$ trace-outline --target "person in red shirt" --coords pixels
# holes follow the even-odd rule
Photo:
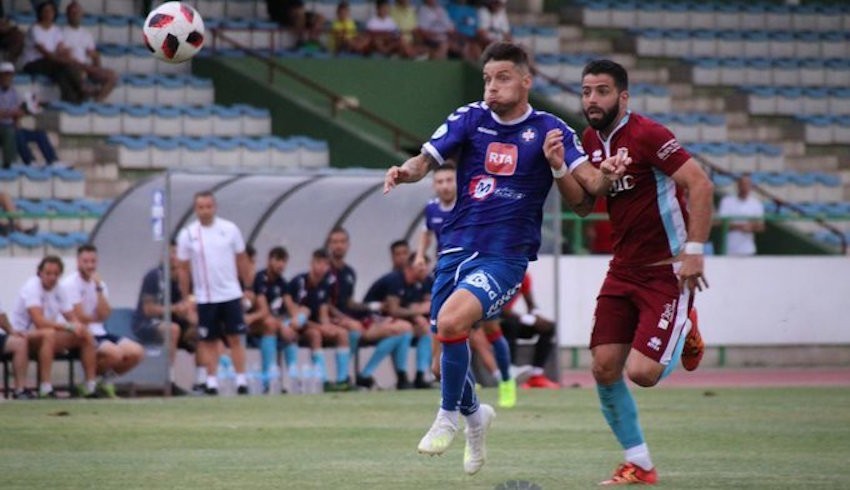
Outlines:
[[[696,369],[702,356],[703,343],[696,325],[689,317],[695,291],[708,286],[703,273],[703,244],[708,240],[713,210],[713,186],[703,170],[665,126],[629,110],[628,74],[622,66],[610,60],[595,60],[584,68],[582,80],[582,102],[584,114],[590,126],[583,132],[582,143],[592,166],[598,166],[611,155],[622,154],[630,158],[623,175],[611,184],[606,199],[612,227],[613,257],[598,297],[590,345],[593,356],[593,371],[603,414],[625,452],[625,461],[605,484],[656,483],[657,477],[638,419],[637,407],[624,379],[623,372],[638,386],[654,386],[669,373],[681,357],[686,370]]]

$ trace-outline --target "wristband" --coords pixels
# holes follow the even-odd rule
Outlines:
[[[536,316],[530,313],[527,313],[520,316],[520,323],[526,326],[531,326],[535,324],[536,322]]]
[[[691,255],[702,255],[704,252],[704,244],[700,242],[693,242],[692,241],[684,243],[684,254]]]
[[[563,163],[562,164],[557,170],[550,167],[554,179],[559,179],[563,177],[567,174],[568,170],[567,164]]]
[[[72,332],[75,330],[74,326],[71,324],[70,323],[66,323],[64,327],[67,331]]]

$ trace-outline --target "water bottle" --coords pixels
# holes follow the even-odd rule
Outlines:
[[[235,378],[235,374],[231,359],[226,355],[222,355],[219,360],[219,363],[217,376],[219,384],[219,391],[220,395],[225,396],[233,395],[235,391],[234,386]]]
[[[303,394],[303,384],[300,371],[297,364],[293,364],[288,368],[289,388],[289,392],[293,394]]]
[[[302,386],[302,394],[311,394],[315,393],[315,376],[316,370],[313,365],[309,364],[305,364],[301,366]]]
[[[276,395],[281,393],[281,380],[280,371],[277,365],[273,365],[270,369],[267,376],[267,380],[264,380],[265,386],[268,386],[268,393],[272,395]]]
[[[313,389],[312,393],[316,394],[320,394],[324,392],[324,383],[322,374],[322,370],[320,366],[314,366],[313,373],[313,377],[312,381]]]
[[[248,374],[248,383],[249,393],[252,395],[257,395],[262,394],[264,386],[263,379],[263,374],[258,364],[253,364]]]

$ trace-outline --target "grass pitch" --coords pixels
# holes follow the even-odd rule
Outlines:
[[[488,438],[489,460],[480,474],[469,478],[462,471],[463,438],[459,438],[444,456],[431,458],[416,454],[415,445],[433,420],[439,396],[437,391],[357,393],[270,397],[147,399],[108,401],[63,400],[0,403],[0,488],[243,489],[288,488],[349,489],[491,489],[507,480],[527,480],[545,489],[593,488],[621,461],[621,452],[599,412],[594,389],[566,389],[557,391],[520,391],[520,403],[514,410],[497,409],[497,418]],[[647,440],[658,468],[661,488],[736,489],[759,488],[850,488],[850,392],[845,388],[715,389],[662,388],[635,391]],[[495,403],[495,390],[483,390],[483,401]]]

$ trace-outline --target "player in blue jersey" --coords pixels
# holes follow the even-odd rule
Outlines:
[[[424,210],[425,226],[420,235],[418,246],[416,252],[416,265],[425,264],[424,258],[430,246],[432,235],[436,243],[436,250],[439,254],[441,239],[441,231],[443,224],[449,218],[457,200],[457,185],[454,165],[446,164],[435,169],[433,176],[433,186],[436,196],[428,202]]]
[[[588,164],[575,132],[556,116],[533,109],[527,100],[532,81],[528,55],[522,48],[512,43],[493,43],[483,54],[484,101],[472,103],[456,109],[423,146],[422,153],[386,171],[384,193],[389,192],[399,184],[419,181],[433,168],[443,164],[449,155],[457,158],[458,199],[453,212],[443,225],[441,251],[436,268],[432,297],[431,317],[442,351],[439,367],[442,401],[436,419],[417,447],[420,453],[434,455],[443,453],[449,448],[459,429],[459,416],[464,414],[466,425],[466,446],[464,456],[464,470],[469,474],[476,474],[486,461],[485,435],[495,415],[493,408],[478,402],[470,372],[469,332],[475,322],[494,316],[518,290],[529,260],[535,260],[540,243],[543,205],[554,180],[569,206],[579,212],[588,213],[593,205],[593,195],[603,194],[624,171],[628,160],[620,156],[603,161],[598,171]],[[582,174],[582,185],[570,173],[580,170]]]

